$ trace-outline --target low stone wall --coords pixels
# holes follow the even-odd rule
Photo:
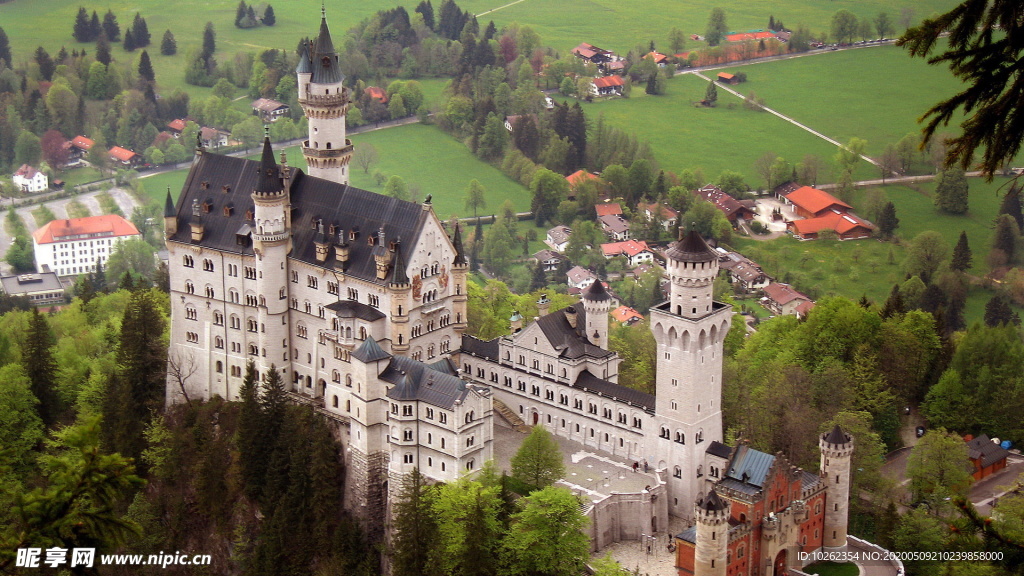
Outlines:
[[[643,535],[664,532],[668,529],[667,499],[665,497],[665,484],[660,484],[648,490],[635,493],[614,493],[588,507],[587,514],[590,519],[589,533],[592,552],[596,552],[613,543],[625,540],[640,540]]]
[[[898,558],[891,558],[890,552],[887,550],[875,544],[849,534],[847,539],[849,548],[857,548],[861,550],[879,554],[892,559],[886,561],[893,566],[893,570],[895,574],[905,574],[904,565]]]

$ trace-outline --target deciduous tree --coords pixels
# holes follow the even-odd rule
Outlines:
[[[858,19],[853,13],[845,9],[841,9],[834,14],[831,21],[831,37],[837,42],[841,44],[848,44],[852,42],[858,31]]]
[[[965,214],[968,210],[968,196],[969,186],[964,171],[959,168],[953,167],[939,173],[936,184],[935,199],[935,206],[942,211],[953,214]]]
[[[709,46],[718,46],[725,38],[725,36],[728,32],[728,28],[725,11],[721,8],[716,7],[712,9],[708,22],[705,34],[705,40]]]
[[[532,428],[531,432],[523,441],[518,450],[511,460],[511,476],[530,488],[537,489],[549,486],[561,477],[565,471],[561,450],[549,431],[543,426],[537,425]]]
[[[486,190],[482,184],[476,179],[472,179],[469,183],[465,191],[464,204],[465,209],[473,211],[474,218],[478,217],[478,210],[486,207],[486,201],[485,196]]]
[[[580,510],[580,501],[574,494],[565,488],[549,486],[529,494],[521,511],[513,515],[511,527],[502,544],[502,556],[505,562],[503,573],[509,576],[530,576],[534,575],[557,576],[574,576],[581,572],[589,552],[589,539],[583,532],[589,521]]]
[[[959,435],[948,433],[941,428],[928,431],[913,448],[907,462],[907,476],[910,480],[910,488],[916,500],[937,504],[947,497],[966,497],[973,480],[971,476],[966,444]]]

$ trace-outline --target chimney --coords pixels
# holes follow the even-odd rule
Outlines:
[[[322,263],[326,261],[329,251],[330,244],[325,235],[322,220],[318,220],[317,233],[314,240],[315,250],[315,256],[317,261]]]
[[[349,259],[349,251],[350,247],[346,238],[346,234],[344,229],[339,229],[337,236],[337,242],[334,246],[335,250],[335,265],[339,270],[343,270]]]
[[[202,240],[204,233],[204,226],[202,214],[202,209],[198,199],[193,199],[192,216],[190,224],[191,230],[191,239],[193,243],[198,243]]]
[[[539,300],[537,301],[538,311],[538,316],[544,316],[549,313],[550,303],[546,293],[542,293]]]
[[[573,329],[576,329],[577,325],[577,313],[575,307],[568,307],[564,312],[566,318],[568,322]]]
[[[523,317],[518,311],[514,311],[510,319],[510,323],[511,333],[515,334],[522,330],[523,326]]]

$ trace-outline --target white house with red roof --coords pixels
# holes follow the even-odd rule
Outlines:
[[[591,173],[584,169],[581,169],[565,177],[571,188],[574,188],[586,182],[593,181],[600,182],[600,177],[595,174]]]
[[[614,74],[608,76],[595,78],[592,80],[592,94],[598,96],[602,95],[621,94],[625,85],[625,81],[622,76]]]
[[[813,300],[796,290],[788,284],[773,282],[763,288],[764,297],[762,299],[763,305],[777,315],[792,315],[800,317],[805,316],[814,305]]]
[[[628,326],[632,325],[643,320],[643,316],[636,310],[628,306],[623,305],[613,310],[611,314],[614,319],[620,323]]]
[[[641,201],[638,205],[638,213],[644,217],[647,221],[651,221],[652,219],[659,218],[665,230],[669,231],[677,225],[678,215],[677,211],[666,205],[659,203],[647,203]]]
[[[654,254],[645,241],[639,240],[628,240],[620,242],[607,243],[600,245],[605,258],[609,259],[619,256],[625,256],[631,268],[647,262],[652,262],[654,258]]]
[[[816,239],[822,230],[834,230],[840,239],[844,240],[870,237],[874,228],[872,224],[853,213],[851,206],[828,193],[808,186],[803,186],[784,195],[783,200],[792,207],[795,219],[787,223],[787,227],[797,238],[805,240]]]
[[[117,146],[115,146],[109,149],[109,156],[112,161],[120,164],[125,167],[132,167],[141,161],[141,157],[133,151]]]
[[[44,191],[48,189],[48,179],[46,175],[35,168],[24,163],[14,174],[12,179],[15,186],[25,193],[35,193]]]
[[[129,221],[119,215],[102,215],[81,218],[53,220],[32,233],[36,265],[38,270],[55,272],[60,276],[74,275],[93,272],[97,261],[105,263],[118,243],[131,238],[143,238],[137,228]]]

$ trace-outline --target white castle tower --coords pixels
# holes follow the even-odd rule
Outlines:
[[[691,230],[687,235],[671,245],[665,255],[670,284],[669,300],[651,308],[651,328],[657,344],[656,410],[659,438],[652,451],[658,460],[657,467],[665,470],[669,485],[669,509],[673,515],[689,518],[692,512],[692,504],[702,491],[704,452],[711,441],[722,441],[721,388],[723,341],[730,327],[732,311],[728,305],[712,301],[713,283],[719,268],[717,255],[696,231]]]
[[[705,496],[698,499],[694,507],[696,526],[696,546],[694,558],[694,576],[726,576],[728,554],[730,505],[728,501],[719,497],[713,488]]]
[[[308,175],[344,184],[349,182],[349,165],[354,147],[346,135],[346,116],[350,100],[348,88],[343,86],[344,76],[340,70],[339,57],[334,47],[326,19],[325,10],[322,8],[322,18],[318,37],[311,46],[303,46],[297,70],[298,100],[308,121],[308,139],[303,142],[303,154],[307,163]]]
[[[282,296],[287,284],[287,257],[291,250],[290,196],[289,170],[287,165],[278,166],[275,161],[269,138],[265,136],[257,183],[253,192],[255,228],[252,235],[253,247],[256,257],[256,292],[258,300],[258,342],[247,342],[247,346],[259,345],[257,364],[262,375],[273,363],[280,367],[287,364],[288,357],[278,355],[283,351],[286,356],[290,348],[289,341],[288,300]]]
[[[583,294],[582,302],[586,315],[586,335],[592,344],[603,349],[608,349],[608,319],[612,301],[611,297],[605,289],[601,281],[597,280],[591,284],[590,288]]]
[[[847,542],[847,534],[850,487],[851,458],[854,448],[853,438],[837,424],[833,429],[820,437],[819,444],[821,456],[820,472],[826,483],[826,507],[823,530],[824,530],[823,547],[827,549],[844,548]]]

